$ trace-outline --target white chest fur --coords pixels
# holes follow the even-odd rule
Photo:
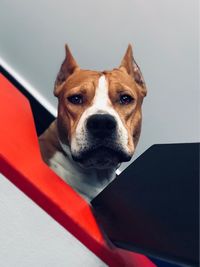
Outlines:
[[[90,201],[102,191],[115,177],[115,169],[107,170],[85,169],[81,167],[69,157],[63,153],[58,150],[49,160],[49,165],[65,182],[71,186],[88,201]]]

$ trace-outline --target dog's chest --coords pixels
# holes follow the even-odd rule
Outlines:
[[[59,151],[56,151],[53,156],[49,159],[48,164],[56,173],[58,175],[68,184],[72,187],[87,200],[89,201],[99,194],[107,185],[111,181],[114,179],[115,175],[114,171],[101,171],[100,173],[93,169],[86,169],[82,168],[76,163],[72,159],[68,158],[65,154]]]

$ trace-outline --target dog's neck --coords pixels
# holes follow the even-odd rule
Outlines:
[[[60,141],[57,128],[57,121],[55,120],[47,130],[41,135],[39,139],[42,156],[44,160],[64,181],[72,187],[88,201],[92,200],[96,196],[115,178],[116,165],[112,168],[104,170],[94,169],[87,169],[82,167],[76,162],[72,159],[70,149],[68,145],[63,145]]]

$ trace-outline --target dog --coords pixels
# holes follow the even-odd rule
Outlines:
[[[133,57],[132,46],[129,45],[119,67],[109,71],[94,71],[81,69],[76,62],[68,46],[65,45],[66,54],[56,79],[54,89],[54,94],[58,99],[58,114],[57,118],[43,134],[39,138],[40,149],[43,160],[69,185],[89,202],[103,190],[115,177],[115,172],[121,163],[130,160],[135,150],[141,132],[142,112],[142,103],[147,91],[143,77],[139,67]]]

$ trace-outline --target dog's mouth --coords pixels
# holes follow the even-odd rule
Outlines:
[[[78,162],[81,166],[88,168],[106,169],[117,166],[118,164],[122,162],[129,161],[132,157],[125,152],[119,149],[114,149],[104,146],[98,146],[100,147],[92,148],[83,151],[77,155],[72,155],[73,159]]]

